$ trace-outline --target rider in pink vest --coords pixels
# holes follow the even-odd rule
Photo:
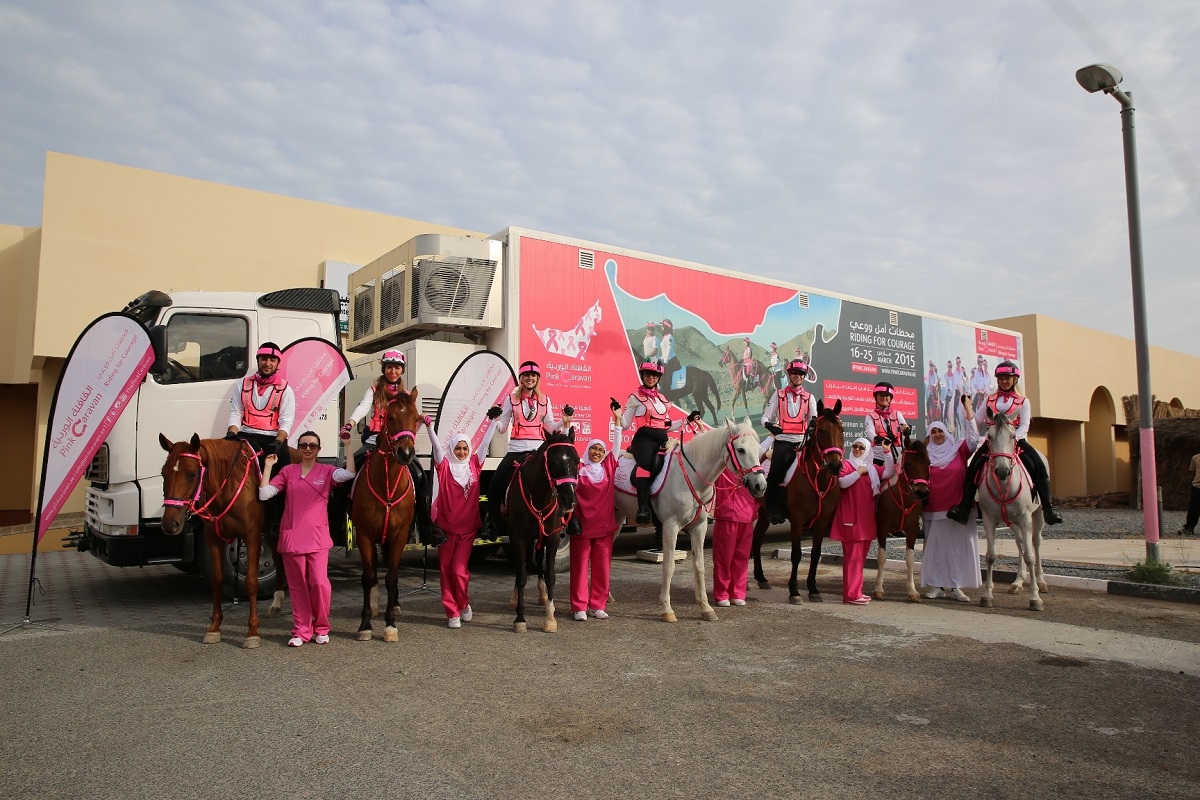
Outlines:
[[[361,420],[367,421],[361,436],[362,445],[353,455],[356,470],[361,469],[367,453],[376,443],[377,435],[383,426],[383,419],[389,402],[402,392],[407,392],[403,378],[406,368],[406,358],[401,351],[393,349],[385,352],[381,358],[381,375],[365,392],[358,406],[350,413],[340,432],[340,438],[344,441],[349,441],[353,431]],[[408,465],[413,482],[416,500],[414,522],[420,543],[431,544],[431,504],[432,486],[419,460],[414,458]]]
[[[636,519],[637,524],[649,524],[653,518],[650,503],[650,491],[655,461],[660,450],[666,447],[668,433],[679,429],[685,424],[684,420],[671,421],[669,413],[670,403],[657,389],[664,371],[662,363],[656,360],[648,360],[640,365],[641,385],[629,396],[621,422],[622,430],[634,427],[635,431],[629,450],[637,465],[631,480],[637,492],[638,504]],[[700,412],[694,410],[688,415],[687,422],[693,422],[700,418]]]
[[[774,436],[774,451],[767,480],[766,508],[772,525],[782,523],[787,515],[781,484],[795,457],[795,451],[802,445],[810,420],[815,414],[815,404],[810,393],[802,386],[808,371],[808,365],[798,357],[787,364],[788,386],[774,393],[764,409],[760,423]]]
[[[555,419],[552,401],[540,391],[540,367],[535,361],[524,361],[518,369],[518,386],[504,401],[502,406],[493,406],[488,412],[488,418],[498,419],[497,432],[506,432],[511,428],[507,453],[495,471],[488,488],[488,516],[482,537],[486,539],[498,538],[501,507],[518,462],[523,461],[527,454],[540,449],[547,435],[570,427],[574,411],[570,405],[563,405],[563,417],[561,421]]]
[[[290,462],[287,440],[295,417],[295,397],[291,388],[278,372],[282,351],[274,342],[264,342],[258,349],[256,356],[258,369],[256,373],[243,379],[236,385],[231,398],[226,439],[240,438],[249,442],[260,454],[260,465],[267,452],[280,455],[280,468]]]
[[[1042,457],[1028,443],[1025,438],[1028,432],[1032,416],[1028,399],[1015,391],[1020,375],[1019,367],[1012,361],[1006,360],[998,364],[994,372],[999,390],[986,399],[987,408],[994,414],[1002,412],[1014,419],[1019,457],[1029,475],[1035,491],[1041,501],[1044,520],[1049,526],[1063,522],[1061,515],[1052,506],[1048,471]],[[960,502],[947,512],[947,518],[965,524],[975,500],[978,478],[988,457],[988,442],[985,438],[969,464]],[[986,414],[975,420],[980,433],[985,433],[990,422]]]
[[[911,432],[911,427],[906,422],[901,412],[890,408],[894,395],[894,386],[888,382],[878,382],[874,388],[875,408],[865,416],[864,437],[873,443],[872,450],[873,463],[878,467],[884,463],[885,447],[892,453],[894,459],[898,457],[898,449],[903,436]]]

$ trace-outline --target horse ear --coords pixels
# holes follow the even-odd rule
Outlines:
[[[169,452],[174,444],[161,433],[159,435],[159,441],[161,446],[165,451]]]
[[[989,405],[986,409],[987,418],[990,420],[994,418],[995,414]]]
[[[193,433],[193,435],[190,440],[189,443],[193,452],[199,451],[200,445],[200,439],[197,433]]]
[[[575,429],[572,425],[568,431],[567,440],[573,444],[575,440]]]
[[[728,417],[725,421],[725,426],[728,432],[733,433],[736,429],[736,423]]]
[[[842,408],[842,402],[840,397],[836,402],[833,408],[833,412],[835,416],[840,416]]]
[[[410,397],[414,402],[414,405],[417,400],[418,396],[418,389],[414,386],[409,393]]]
[[[824,405],[823,400],[819,399],[817,401],[817,415],[819,416],[823,413],[824,409]]]

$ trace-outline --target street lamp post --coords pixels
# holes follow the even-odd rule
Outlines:
[[[1130,95],[1118,88],[1123,78],[1119,70],[1109,65],[1095,64],[1079,69],[1076,73],[1077,82],[1090,93],[1102,92],[1115,98],[1121,104],[1121,109],[1130,251],[1139,414],[1140,453],[1145,536],[1147,561],[1159,561],[1159,520],[1157,494],[1156,462],[1150,370],[1149,348],[1146,321],[1139,196],[1134,125],[1134,109]]]

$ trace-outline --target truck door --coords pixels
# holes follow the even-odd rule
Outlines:
[[[253,326],[253,312],[200,309],[168,308],[159,324],[166,324],[170,370],[162,375],[149,377],[140,390],[138,403],[137,472],[142,490],[142,514],[147,517],[161,516],[162,482],[160,473],[165,457],[157,438],[160,432],[173,441],[190,438],[194,432],[202,438],[221,438],[225,434],[231,396],[239,380],[252,371],[250,333]]]

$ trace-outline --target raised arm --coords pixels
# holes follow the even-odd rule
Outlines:
[[[485,462],[491,441],[495,434],[498,427],[497,420],[492,420],[489,424],[475,454],[474,454],[478,464],[482,467]]]

